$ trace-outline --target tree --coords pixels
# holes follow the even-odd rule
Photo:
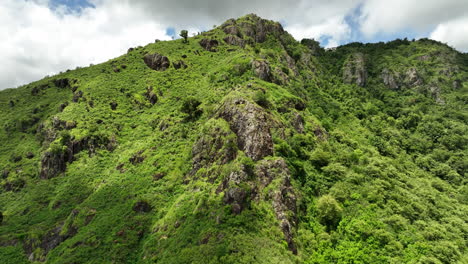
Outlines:
[[[184,43],[187,43],[188,33],[188,31],[186,30],[181,30],[180,34],[179,35],[184,39]]]
[[[328,229],[335,228],[341,219],[342,213],[342,209],[341,207],[335,199],[335,198],[330,195],[324,195],[318,200],[317,205],[317,211],[319,220],[322,224],[326,225]]]

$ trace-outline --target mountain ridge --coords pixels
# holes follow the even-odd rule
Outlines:
[[[325,263],[336,262],[389,263],[461,263],[467,259],[465,235],[467,231],[466,146],[468,142],[466,121],[467,57],[445,45],[426,39],[416,41],[398,40],[389,43],[365,44],[353,43],[326,51],[314,40],[295,41],[279,24],[251,14],[237,19],[230,19],[215,29],[185,40],[164,41],[129,49],[128,53],[104,63],[71,71],[14,89],[0,91],[2,118],[0,161],[2,176],[0,199],[1,225],[0,260],[6,263],[46,262],[55,263],[202,263]]]

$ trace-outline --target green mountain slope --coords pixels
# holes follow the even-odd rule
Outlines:
[[[248,15],[183,41],[162,41],[129,50],[127,54],[102,64],[70,71],[17,88],[0,91],[0,263],[418,263],[466,263],[468,259],[468,189],[465,175],[468,168],[468,70],[468,56],[440,43],[425,39],[416,41],[398,40],[387,43],[367,44],[355,43],[324,51],[314,40],[295,41],[278,23]]]

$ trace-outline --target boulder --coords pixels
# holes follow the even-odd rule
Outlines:
[[[363,53],[353,53],[348,59],[345,63],[343,69],[343,82],[350,84],[355,84],[359,86],[364,87],[367,81],[368,76],[367,73],[365,59]]]
[[[271,70],[269,65],[268,61],[264,60],[254,60],[251,62],[253,73],[254,71],[255,76],[265,81],[271,82],[272,78]]]
[[[132,207],[133,211],[138,212],[150,212],[152,209],[151,205],[148,202],[144,201],[139,201]]]
[[[203,38],[199,43],[204,49],[211,52],[215,52],[217,51],[216,49],[219,44],[218,40],[213,39],[209,39]]]
[[[167,57],[157,53],[153,53],[155,54],[148,54],[144,56],[144,61],[147,66],[152,69],[158,71],[164,71],[169,68],[170,64],[170,62],[168,58]]]
[[[246,155],[254,160],[259,160],[266,156],[273,155],[273,142],[270,130],[272,125],[271,118],[265,110],[259,106],[243,98],[233,98],[224,102],[223,105],[217,114],[218,117],[222,118],[228,122],[231,129],[237,136],[237,144],[240,150],[244,151]]]

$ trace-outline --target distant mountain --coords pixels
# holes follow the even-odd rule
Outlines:
[[[468,192],[466,173],[468,169],[468,56],[438,42],[426,39],[415,41],[402,40],[373,44],[354,43],[326,50],[311,38],[297,42],[276,22],[265,20],[254,14],[231,20],[214,29],[184,40],[158,41],[143,47],[130,48],[126,54],[102,64],[70,71],[17,88],[0,92],[0,263],[402,263],[468,263]]]

